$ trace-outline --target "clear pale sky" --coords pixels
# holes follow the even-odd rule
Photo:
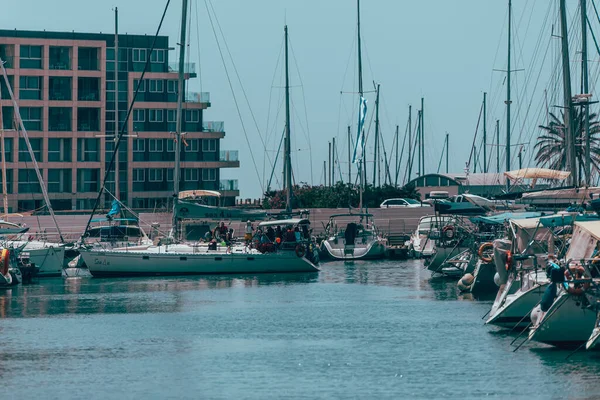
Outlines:
[[[213,0],[213,5],[263,138],[267,140],[267,152],[263,147],[230,62],[228,66],[258,169],[254,167],[208,17],[205,1],[192,0],[190,62],[201,62],[201,78],[192,83],[191,90],[211,92],[212,107],[205,112],[204,120],[225,120],[226,135],[221,149],[240,150],[241,169],[222,170],[222,178],[238,179],[242,197],[258,198],[261,194],[260,180],[268,180],[271,168],[264,160],[267,153],[273,159],[284,126],[280,53],[282,48],[283,26],[287,22],[295,58],[290,61],[292,72],[292,101],[293,167],[296,182],[311,182],[310,158],[312,158],[312,182],[319,185],[323,180],[323,161],[327,159],[327,142],[337,135],[343,178],[347,175],[346,125],[353,124],[352,135],[356,136],[355,119],[358,100],[356,95],[339,93],[356,91],[356,2],[352,0]],[[492,69],[506,69],[507,0],[362,0],[364,90],[372,90],[374,80],[381,84],[381,128],[389,157],[396,123],[400,126],[400,139],[404,136],[409,104],[413,104],[413,121],[421,99],[425,97],[426,172],[437,172],[446,131],[450,133],[450,172],[463,172],[471,147],[484,91],[489,93],[488,136],[492,142],[495,119],[501,119],[501,143],[505,135],[505,74]],[[517,114],[513,142],[518,142],[517,134],[535,140],[538,124],[544,122],[538,111],[555,64],[559,40],[551,38],[551,25],[557,23],[556,6],[549,6],[549,0],[537,1],[515,0],[513,29],[515,42],[512,69],[525,68],[513,78],[513,115]],[[51,30],[112,33],[114,28],[113,6],[119,6],[120,33],[154,34],[166,0],[93,1],[89,0],[22,1],[3,3],[0,24],[5,29]],[[172,0],[161,34],[170,35],[170,44],[174,47],[178,37],[181,1]],[[581,57],[572,49],[571,56],[574,80]],[[577,1],[569,0],[570,21],[577,21]],[[524,164],[529,163],[533,154],[532,143],[524,148]],[[374,107],[374,95],[369,93],[368,127]],[[590,37],[590,61],[599,59]],[[276,187],[281,184],[281,164],[275,168],[279,183],[272,183]],[[372,139],[366,154],[369,160],[373,158]],[[541,55],[535,50],[538,40],[542,41]],[[172,50],[170,60],[175,61],[178,53]],[[561,97],[554,95],[549,102],[560,101]],[[548,42],[547,59],[541,61]],[[551,22],[543,23],[548,11]],[[400,179],[405,175],[403,162]],[[495,157],[490,164],[495,171]]]

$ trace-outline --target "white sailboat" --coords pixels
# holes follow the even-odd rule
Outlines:
[[[221,249],[210,249],[205,246],[190,244],[170,244],[151,246],[143,249],[129,248],[112,248],[84,247],[80,249],[80,254],[94,277],[120,276],[162,275],[220,274],[286,273],[291,272],[317,272],[316,260],[313,256],[310,240],[302,239],[269,246],[269,251],[262,252],[244,245],[228,246]],[[184,94],[184,70],[187,0],[183,0],[181,26],[179,84],[177,111],[177,120],[174,181],[174,197],[172,240],[178,239],[180,217],[177,212],[179,197],[179,157],[181,146],[182,106]],[[291,211],[291,164],[289,154],[289,84],[286,67],[286,166],[288,202],[288,210]],[[254,236],[257,243],[266,243],[268,239],[261,231],[270,224],[275,224],[292,227],[311,224],[307,219],[298,219],[267,222],[262,222],[258,227],[261,233]],[[286,41],[286,60],[287,58],[287,25],[285,29]]]
[[[329,222],[326,227],[325,233],[326,237],[321,244],[321,256],[339,260],[378,259],[385,257],[386,241],[380,234],[373,222],[373,215],[364,213],[355,214],[349,213],[332,215]],[[338,228],[338,221],[342,221]]]

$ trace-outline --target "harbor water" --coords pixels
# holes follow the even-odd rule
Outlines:
[[[491,307],[492,299],[477,299],[457,293],[455,280],[432,279],[419,260],[324,264],[319,274],[115,279],[46,279],[30,285],[0,291],[0,399],[36,399],[177,398],[202,399],[331,398],[419,399],[456,398],[600,398],[600,354],[581,351],[569,356],[571,352],[530,342],[515,352],[511,343],[518,334],[483,325],[482,317]]]

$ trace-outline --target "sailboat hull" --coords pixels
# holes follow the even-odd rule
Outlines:
[[[378,240],[374,240],[368,243],[351,246],[346,246],[343,240],[339,240],[337,244],[331,239],[322,242],[321,249],[322,258],[328,258],[336,260],[348,260],[371,259],[380,259],[384,258],[386,249],[385,245]]]
[[[530,319],[526,317],[531,311],[541,301],[544,291],[550,282],[545,282],[536,285],[525,291],[518,290],[516,293],[507,295],[504,301],[491,315],[485,323],[507,328],[512,328],[518,325],[518,327],[525,327],[530,323]]]
[[[318,268],[304,257],[298,257],[293,251],[287,252],[258,254],[250,253],[245,254],[239,253],[228,254],[210,253],[173,253],[167,252],[150,254],[146,252],[126,251],[107,251],[85,250],[81,249],[80,253],[93,277],[102,277],[148,276],[220,274],[288,273],[311,272],[319,272]]]

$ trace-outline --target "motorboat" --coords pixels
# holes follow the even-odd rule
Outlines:
[[[368,213],[345,213],[343,214],[335,214],[331,216],[328,223],[325,228],[325,237],[320,246],[321,257],[339,260],[380,259],[385,257],[386,247],[386,241],[379,232],[373,221],[373,215]]]

